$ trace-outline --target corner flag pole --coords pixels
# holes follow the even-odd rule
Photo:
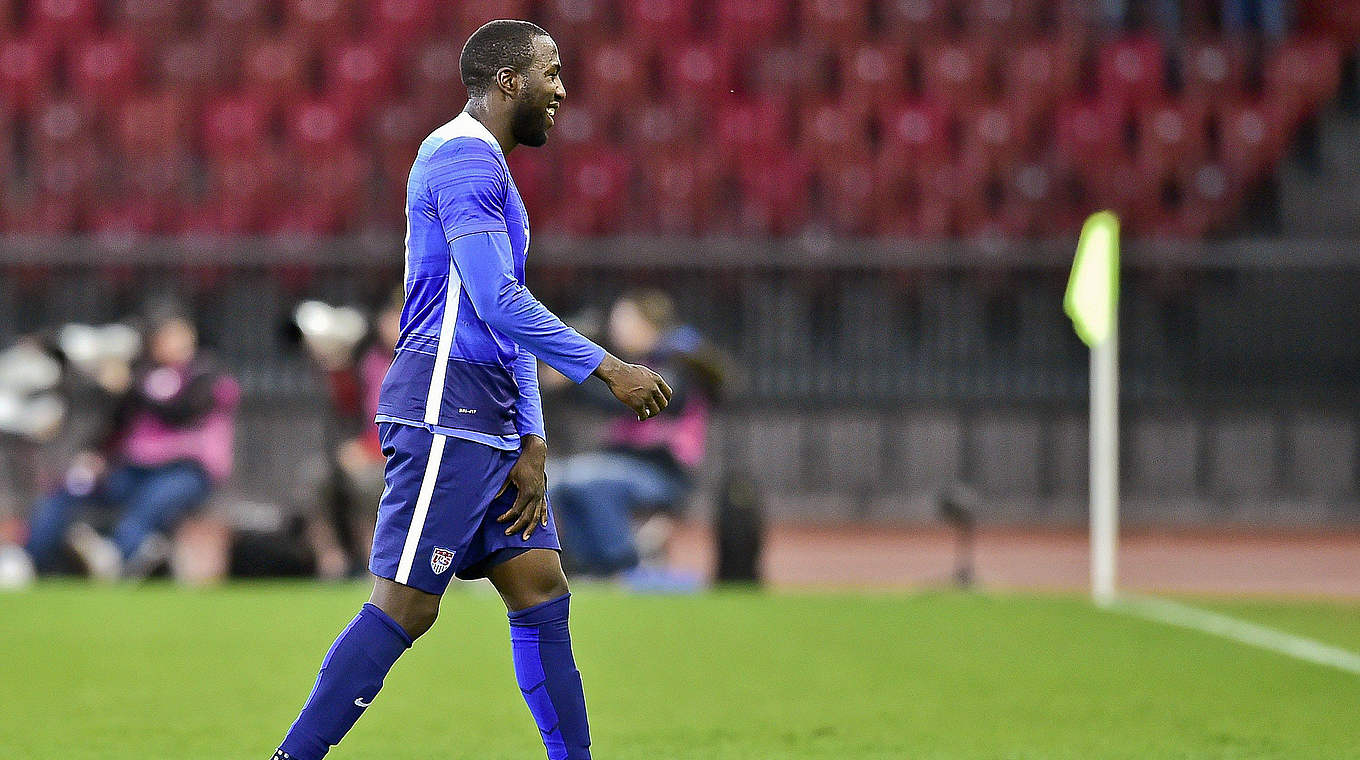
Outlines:
[[[1115,599],[1118,510],[1118,409],[1119,389],[1118,366],[1119,226],[1118,218],[1111,211],[1103,211],[1090,216],[1083,226],[1064,302],[1064,309],[1072,320],[1077,334],[1090,349],[1090,541],[1092,597],[1102,607]]]

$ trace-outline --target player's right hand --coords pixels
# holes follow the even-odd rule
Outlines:
[[[607,353],[595,373],[603,380],[618,400],[634,411],[640,421],[654,417],[667,407],[672,394],[671,388],[659,374],[642,365],[626,363]]]

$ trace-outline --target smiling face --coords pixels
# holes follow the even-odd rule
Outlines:
[[[555,113],[566,94],[560,75],[561,65],[557,47],[551,37],[540,35],[533,38],[534,58],[527,70],[521,73],[522,85],[515,99],[511,124],[512,134],[517,143],[537,147],[546,144],[548,131],[553,126]]]

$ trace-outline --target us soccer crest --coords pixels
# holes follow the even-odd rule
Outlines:
[[[448,570],[451,566],[455,553],[450,550],[442,548],[435,548],[432,553],[430,562],[433,572],[437,575],[441,574]]]

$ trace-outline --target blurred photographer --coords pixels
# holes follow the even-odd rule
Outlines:
[[[661,291],[645,290],[626,294],[613,305],[608,318],[608,339],[612,350],[626,361],[645,363],[669,379],[674,392],[664,415],[642,421],[632,414],[615,416],[597,450],[548,463],[549,497],[559,524],[566,562],[579,573],[606,576],[633,569],[641,562],[652,566],[662,561],[676,517],[682,511],[693,484],[693,474],[703,464],[710,411],[724,382],[725,362],[694,328],[678,322],[671,297]],[[613,399],[598,398],[602,407]],[[582,385],[582,393],[593,389]]]
[[[148,315],[140,356],[127,363],[105,358],[92,376],[112,411],[102,416],[102,425],[67,469],[60,487],[34,507],[26,549],[40,573],[61,570],[66,547],[75,552],[93,577],[110,580],[122,577],[143,577],[165,561],[170,549],[169,536],[182,518],[200,506],[232,469],[235,417],[240,394],[237,383],[199,350],[197,333],[189,317],[176,307],[164,306]],[[93,526],[112,523],[107,538]]]
[[[368,548],[371,544],[377,504],[384,488],[383,461],[375,423],[378,393],[399,335],[403,293],[398,290],[375,316],[371,326],[358,310],[312,302],[299,306],[295,318],[304,346],[321,374],[327,400],[323,452],[305,462],[292,501],[305,522],[305,539],[319,577],[332,580],[365,573]]]

